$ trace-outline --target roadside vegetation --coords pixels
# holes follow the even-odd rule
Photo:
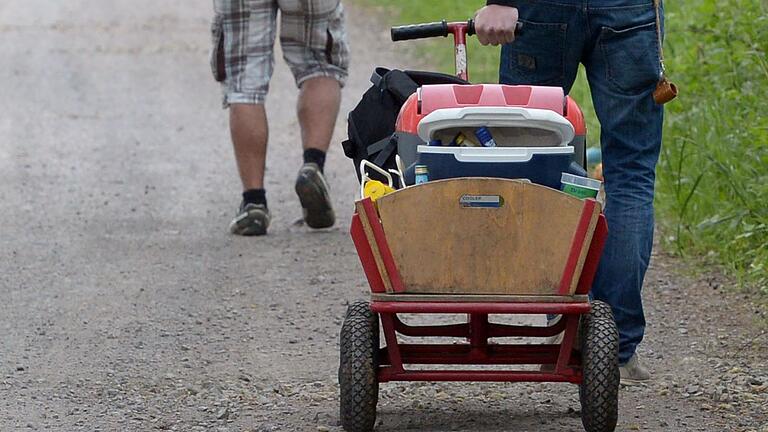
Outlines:
[[[740,281],[741,286],[768,294],[768,5],[765,0],[688,0],[666,3],[666,26],[665,57],[670,78],[680,87],[680,97],[667,105],[664,144],[658,170],[657,208],[663,243],[667,252],[690,258],[704,268],[719,267]],[[461,21],[471,17],[483,1],[439,0],[424,2],[393,0],[386,5],[392,25],[435,21],[441,19]],[[470,76],[473,82],[497,82],[499,49],[480,46],[474,38],[469,38]],[[449,40],[409,42],[426,63],[443,72],[453,73],[453,53]],[[578,101],[587,116],[590,146],[599,146],[599,126],[595,117],[584,76],[581,72],[571,95]],[[376,7],[372,0],[361,0]]]

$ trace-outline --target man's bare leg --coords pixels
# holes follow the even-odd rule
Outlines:
[[[230,230],[233,234],[246,235],[265,235],[271,217],[267,208],[264,187],[264,178],[268,133],[267,119],[264,105],[242,104],[231,104],[230,109],[230,128],[236,161],[243,188],[243,202],[238,215],[230,225]]]
[[[303,82],[301,86],[297,107],[297,112],[301,129],[302,143],[304,149],[312,148],[327,152],[330,144],[339,110],[341,96],[340,85],[336,79],[328,77],[316,77]]]
[[[305,223],[312,228],[324,228],[332,226],[335,222],[335,216],[331,203],[327,184],[323,175],[325,156],[330,144],[339,110],[341,96],[339,83],[336,79],[328,77],[316,77],[303,82],[300,91],[297,108],[297,112],[301,129],[302,143],[304,150],[304,164],[300,170],[296,183],[296,190],[302,205]]]
[[[268,135],[268,125],[264,105],[234,104],[230,106],[230,128],[236,161],[244,191],[254,189],[263,189]]]

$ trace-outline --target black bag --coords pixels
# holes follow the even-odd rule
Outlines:
[[[398,152],[398,146],[402,147],[404,141],[410,147],[423,142],[414,135],[406,137],[401,134],[395,134],[395,123],[400,109],[410,95],[414,93],[420,85],[437,84],[468,84],[468,82],[454,76],[435,72],[390,70],[382,67],[376,68],[371,78],[372,85],[364,94],[361,100],[348,116],[348,139],[342,143],[345,155],[353,160],[358,180],[361,180],[359,170],[360,162],[365,159],[386,170],[396,168],[395,156]],[[377,173],[371,172],[368,177],[381,181],[385,180]]]

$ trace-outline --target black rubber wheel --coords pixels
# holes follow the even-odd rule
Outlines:
[[[368,432],[373,430],[376,419],[376,407],[378,399],[378,390],[379,384],[377,380],[379,340],[379,331],[378,316],[371,311],[367,302],[357,302],[349,306],[342,326],[340,338],[340,360],[339,373],[340,395],[340,416],[343,428],[349,432]]]
[[[614,319],[613,313],[611,307],[606,303],[602,301],[598,300],[591,300],[591,306],[593,311],[593,315],[600,319],[609,319],[613,321]]]
[[[373,313],[369,314],[370,310],[370,303],[367,301],[356,301],[356,302],[349,304],[346,311],[345,318],[347,318],[351,316],[362,317],[364,316],[370,319],[373,317]]]
[[[618,417],[618,397],[620,377],[618,359],[618,331],[609,306],[601,301],[594,301],[589,315],[583,316],[581,328],[581,344],[583,379],[580,388],[581,416],[583,425],[587,432],[614,432]]]

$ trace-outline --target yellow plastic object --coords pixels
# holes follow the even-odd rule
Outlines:
[[[364,197],[370,198],[374,202],[378,199],[382,197],[395,191],[395,189],[379,181],[375,180],[368,180],[365,184],[363,189],[364,191]]]

